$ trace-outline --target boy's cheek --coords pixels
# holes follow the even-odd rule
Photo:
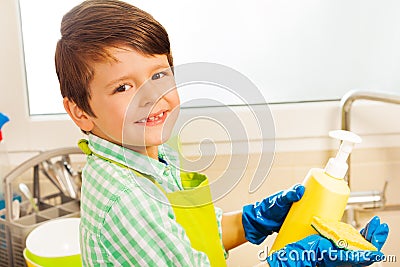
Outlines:
[[[162,80],[163,81],[157,84],[156,82],[156,85],[158,88],[159,93],[165,97],[169,95],[174,95],[175,98],[177,94],[177,90],[175,80],[173,77],[168,76]]]
[[[180,103],[180,99],[178,91],[176,87],[174,89],[169,92],[166,96],[166,97],[169,101],[170,102],[172,107],[171,108],[179,107]]]
[[[166,142],[171,136],[171,134],[176,123],[179,113],[179,107],[171,111],[164,124],[161,135],[162,135],[162,142]]]

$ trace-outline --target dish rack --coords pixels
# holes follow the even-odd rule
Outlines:
[[[10,172],[2,179],[2,183],[5,203],[5,215],[0,218],[0,267],[21,266],[25,267],[26,265],[23,255],[23,251],[25,247],[25,242],[28,235],[34,228],[47,221],[58,218],[73,217],[80,217],[80,204],[79,195],[72,196],[65,188],[56,184],[44,167],[44,162],[48,166],[55,159],[60,158],[69,160],[69,155],[76,154],[83,154],[78,147],[70,147],[51,150],[42,152],[26,161]],[[23,199],[19,205],[20,206],[18,218],[13,218],[13,198],[15,195],[13,192],[17,179],[28,171],[32,171],[32,176],[33,196],[39,211],[32,210],[32,203],[27,199]],[[47,195],[43,195],[43,184],[40,182],[44,179],[49,179],[57,189],[55,193],[50,193]]]

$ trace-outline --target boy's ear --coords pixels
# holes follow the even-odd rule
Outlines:
[[[70,100],[66,97],[64,97],[63,102],[64,108],[71,118],[80,129],[84,131],[89,132],[93,129],[94,125],[94,124],[90,116],[84,111],[76,105],[76,103]]]

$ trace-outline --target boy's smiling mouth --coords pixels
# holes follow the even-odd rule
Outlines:
[[[167,110],[162,110],[158,112],[150,114],[147,118],[144,118],[140,120],[135,122],[135,124],[137,124],[147,126],[153,126],[158,125],[164,123],[165,120],[167,116]]]

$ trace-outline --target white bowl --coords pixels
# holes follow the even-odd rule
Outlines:
[[[61,219],[56,219],[45,222],[37,227],[27,236],[26,245],[27,250],[35,257],[52,259],[78,255],[80,256],[79,235],[79,228],[80,218],[59,218]]]
[[[27,267],[44,267],[40,265],[39,265],[30,259],[28,255],[27,256],[27,251],[26,247],[23,251],[23,256],[25,260]]]

